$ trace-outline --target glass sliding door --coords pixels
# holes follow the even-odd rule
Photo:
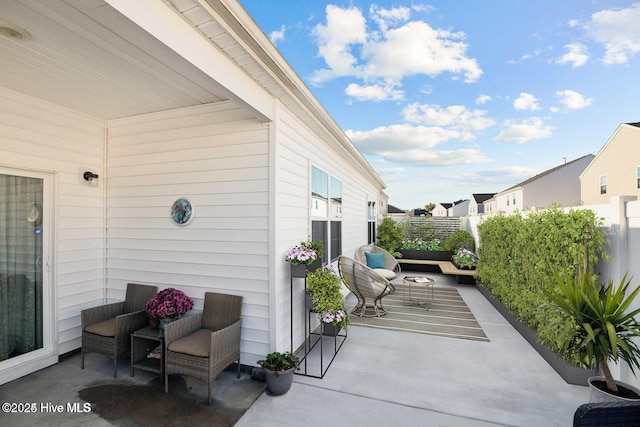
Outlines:
[[[43,240],[45,236],[43,225],[49,223],[43,216],[45,179],[41,177],[6,174],[0,171],[0,362],[19,357],[43,348],[45,340],[43,336],[44,319],[43,314],[43,265],[44,249]]]

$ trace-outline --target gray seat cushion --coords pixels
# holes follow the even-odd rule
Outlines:
[[[85,328],[86,332],[102,336],[109,337],[115,337],[116,323],[116,318],[114,317],[108,320],[90,325]]]
[[[394,271],[386,269],[373,269],[373,271],[388,280],[392,280],[396,277],[396,273]]]
[[[172,342],[168,347],[169,350],[173,352],[185,354],[198,357],[208,357],[209,355],[210,343],[212,330],[206,329],[199,329],[198,331]]]

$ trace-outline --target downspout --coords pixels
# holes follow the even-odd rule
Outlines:
[[[100,182],[102,186],[102,206],[103,210],[102,215],[102,254],[103,252],[102,261],[102,271],[103,293],[103,301],[106,305],[108,296],[107,293],[107,215],[107,176],[108,134],[109,122],[105,120],[103,132],[103,159],[102,176]]]

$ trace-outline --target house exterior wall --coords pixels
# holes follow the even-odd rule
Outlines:
[[[242,364],[246,355],[262,351],[265,344],[269,342],[269,129],[230,101],[163,112],[109,122],[107,214],[107,276],[106,289],[109,299],[123,300],[127,282],[155,284],[161,288],[178,287],[195,300],[195,309],[202,309],[205,291],[215,291],[243,296]],[[169,215],[172,203],[179,197],[189,197],[194,207],[194,218],[187,227],[173,225]]]
[[[471,198],[469,201],[468,210],[468,216],[476,216],[481,213],[482,208],[482,204],[479,205],[475,199]]]
[[[436,207],[434,208],[432,212],[432,216],[437,217],[446,217],[448,214],[448,212],[446,208],[440,204],[436,204]]]
[[[492,198],[485,201],[484,204],[484,212],[482,212],[486,215],[492,215],[497,213],[498,212],[497,207],[497,201],[495,197],[492,197]]]
[[[352,257],[358,247],[367,243],[367,213],[369,200],[376,200],[379,207],[384,198],[378,185],[355,166],[346,153],[338,152],[339,148],[331,146],[320,136],[312,132],[289,111],[280,104],[276,122],[273,124],[276,144],[275,151],[274,207],[275,211],[275,246],[273,251],[275,268],[273,303],[272,341],[278,351],[289,350],[291,345],[291,293],[290,266],[284,259],[285,252],[311,235],[311,207],[310,172],[313,165],[342,182],[342,254]],[[303,284],[302,279],[294,279],[293,315],[294,337],[294,347],[302,343],[304,328]],[[270,349],[262,348],[263,352]]]
[[[575,206],[579,205],[581,201],[580,192],[580,181],[579,177],[592,160],[594,156],[590,155],[569,163],[564,166],[529,183],[524,186],[523,201],[525,211],[534,208],[540,209],[548,207],[553,204],[557,204],[561,206]]]
[[[520,187],[516,187],[516,188],[506,191],[495,196],[496,203],[495,204],[497,212],[502,212],[508,215],[516,211],[516,210],[523,211],[523,189]]]
[[[18,171],[40,171],[50,175],[53,186],[52,210],[54,244],[52,249],[50,262],[49,285],[53,298],[50,318],[45,320],[45,328],[53,327],[54,341],[58,345],[52,350],[59,355],[80,346],[80,310],[103,303],[104,233],[103,215],[104,207],[104,180],[100,179],[93,185],[89,185],[81,179],[82,171],[89,170],[103,177],[104,122],[39,100],[4,88],[0,87],[0,168],[14,168]],[[0,368],[0,383],[4,382],[2,368]]]
[[[596,204],[608,202],[611,197],[621,195],[633,195],[640,196],[640,190],[637,184],[637,169],[640,165],[640,128],[630,125],[622,124],[581,175],[580,181],[582,200],[585,204]],[[601,175],[606,175],[607,194],[600,194],[600,179]]]
[[[449,216],[458,217],[468,216],[469,204],[469,200],[466,200],[454,206],[451,209],[451,215]]]

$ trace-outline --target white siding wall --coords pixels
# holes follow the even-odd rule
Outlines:
[[[197,309],[202,309],[204,294],[207,290],[243,296],[242,364],[254,362],[254,355],[245,360],[245,355],[261,352],[269,339],[268,307],[269,171],[269,128],[250,117],[248,113],[229,101],[113,121],[109,123],[107,218],[107,290],[109,299],[123,299],[127,282],[154,284],[160,288],[177,287],[195,300]],[[194,207],[194,218],[188,226],[178,227],[170,220],[170,206],[179,197],[190,197]]]
[[[80,310],[103,303],[104,239],[103,215],[104,209],[104,160],[104,122],[0,87],[0,166],[14,168],[51,172],[54,183],[55,238],[56,243],[51,261],[55,268],[51,276],[54,298],[54,310],[57,317],[57,332],[58,352],[62,354],[80,347]],[[81,179],[83,170],[90,170],[101,176],[96,185],[89,185]]]
[[[342,182],[343,213],[342,220],[342,253],[353,258],[356,248],[367,243],[367,199],[379,200],[381,191],[374,182],[363,175],[345,158],[346,154],[337,152],[331,148],[287,110],[280,106],[275,127],[277,145],[276,149],[275,208],[277,210],[276,239],[274,251],[274,262],[276,267],[273,312],[277,316],[272,321],[274,335],[271,339],[278,351],[290,350],[290,265],[283,260],[285,252],[311,235],[309,178],[310,166],[316,166]],[[303,300],[301,279],[294,279],[294,346],[301,344],[304,333],[303,326]],[[263,351],[273,350],[265,347]]]
[[[636,169],[640,164],[640,128],[623,123],[584,172],[581,182],[582,201],[587,204],[607,203],[611,197],[622,195],[631,195],[640,196],[640,190],[637,186],[637,178]],[[607,194],[600,194],[600,175],[607,175]]]
[[[558,204],[562,206],[575,206],[581,203],[580,186],[580,181],[579,176],[589,164],[594,157],[589,156],[573,162],[551,173],[544,175],[528,184],[524,188],[524,201],[523,209],[528,210],[534,208],[542,209],[548,207],[553,204]]]

